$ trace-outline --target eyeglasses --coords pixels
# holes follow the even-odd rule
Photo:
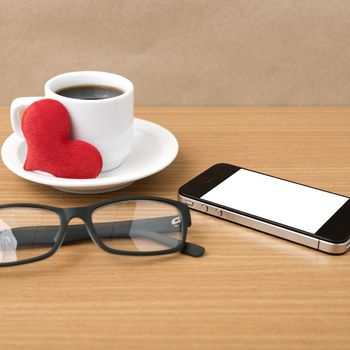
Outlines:
[[[195,257],[203,256],[205,250],[201,246],[186,242],[187,228],[192,224],[188,207],[180,202],[162,198],[139,196],[122,197],[85,207],[63,208],[32,204],[14,204],[0,205],[0,266],[13,266],[38,261],[49,257],[55,253],[61,244],[77,242],[91,238],[100,248],[109,253],[127,255],[158,255],[179,252]],[[76,217],[82,219],[85,223],[81,225],[68,225],[69,221]]]

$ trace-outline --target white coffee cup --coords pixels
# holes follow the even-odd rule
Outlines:
[[[47,81],[44,88],[45,92],[45,97],[19,97],[12,101],[11,108],[11,122],[14,133],[21,137],[24,137],[21,129],[21,111],[34,102],[46,98],[55,99],[63,104],[69,112],[72,128],[71,138],[88,142],[97,148],[101,154],[103,161],[103,166],[102,171],[109,171],[119,166],[131,152],[133,141],[132,137],[133,129],[134,107],[134,88],[132,83],[127,79],[119,75],[105,72],[93,71],[78,71],[58,75]],[[85,85],[96,85],[116,88],[125,92],[120,95],[109,98],[94,100],[88,100],[66,97],[55,93],[62,89],[77,86],[83,86]]]

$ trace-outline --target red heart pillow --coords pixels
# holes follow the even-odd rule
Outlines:
[[[27,142],[28,148],[27,154],[24,166],[24,170],[38,170],[47,172],[57,177],[82,179],[87,178],[94,178],[98,176],[102,168],[102,158],[99,152],[95,147],[88,143],[83,141],[69,139],[71,127],[69,114],[65,107],[58,101],[51,99],[44,99],[33,103],[25,110],[22,120],[22,130]]]

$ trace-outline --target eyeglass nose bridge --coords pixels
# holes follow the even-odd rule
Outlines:
[[[84,222],[86,221],[87,213],[87,208],[85,207],[73,207],[69,208],[65,208],[64,211],[65,217],[67,222],[71,220],[73,218],[79,218],[83,220]]]

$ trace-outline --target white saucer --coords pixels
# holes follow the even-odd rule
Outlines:
[[[7,168],[17,175],[30,181],[51,186],[57,189],[68,192],[83,194],[101,193],[113,191],[127,186],[135,181],[151,175],[160,171],[166,167],[176,158],[179,146],[175,137],[170,131],[159,125],[142,119],[134,118],[134,143],[132,152],[121,166],[110,171],[102,173],[95,179],[68,179],[56,177],[43,172],[25,171],[23,166],[27,150],[27,145],[25,140],[14,134],[10,135],[3,144],[1,151],[1,156],[3,161]]]

